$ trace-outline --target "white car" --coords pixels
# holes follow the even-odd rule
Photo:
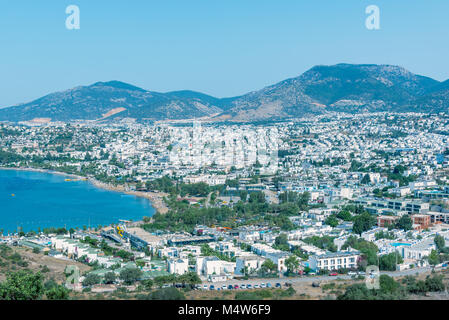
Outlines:
[[[349,277],[350,276],[354,276],[358,274],[357,273],[352,271],[348,272]]]
[[[208,285],[206,284],[202,286],[203,291],[204,290],[207,290],[208,289]]]
[[[246,284],[242,284],[240,287],[240,289],[246,289]]]
[[[366,275],[366,273],[362,271],[360,271],[359,270],[358,275]]]
[[[254,287],[254,289],[257,289],[261,287],[257,284],[255,284]]]
[[[225,285],[224,285],[220,288],[223,290],[227,290],[227,286]]]
[[[260,288],[266,288],[266,284],[265,283],[261,283],[260,286]]]

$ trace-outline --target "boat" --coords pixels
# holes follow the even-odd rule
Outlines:
[[[68,182],[72,181],[72,179],[65,179],[66,182]]]

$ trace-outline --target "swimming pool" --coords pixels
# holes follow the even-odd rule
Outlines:
[[[391,243],[391,246],[397,247],[400,246],[411,246],[411,244],[409,243],[405,243],[397,242],[395,243]]]

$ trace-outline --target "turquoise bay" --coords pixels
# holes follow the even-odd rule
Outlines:
[[[144,216],[152,216],[155,211],[149,200],[131,195],[101,189],[96,187],[87,181],[65,181],[66,176],[48,173],[30,171],[10,170],[0,170],[0,229],[3,229],[4,233],[16,231],[18,226],[23,228],[25,232],[47,227],[76,227],[91,226],[106,225],[119,222],[120,219],[139,221]]]

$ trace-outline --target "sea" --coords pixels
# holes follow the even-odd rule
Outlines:
[[[118,223],[120,219],[136,221],[140,220],[145,216],[151,216],[156,212],[148,199],[113,191],[105,190],[97,187],[88,181],[65,181],[73,178],[64,175],[41,172],[16,170],[0,170],[0,233],[6,234],[16,232],[19,228],[25,232],[42,230],[48,227],[56,227],[75,228],[103,226]]]

